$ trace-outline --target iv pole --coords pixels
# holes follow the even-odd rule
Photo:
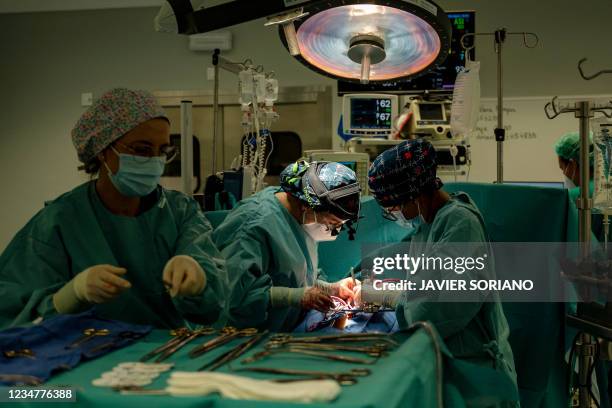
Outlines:
[[[230,61],[221,56],[220,55],[220,49],[215,49],[212,56],[212,62],[214,69],[214,84],[213,107],[213,138],[212,143],[212,175],[216,174],[217,170],[217,152],[218,136],[220,132],[219,125],[219,94],[220,72],[220,68],[237,75],[245,66],[248,61],[244,63],[238,63]]]
[[[533,48],[537,46],[539,42],[537,34],[530,32],[507,32],[504,27],[493,32],[484,33],[467,33],[462,36],[460,42],[467,55],[470,50],[474,48],[474,41],[472,46],[466,46],[464,40],[469,37],[482,36],[494,36],[494,45],[497,56],[497,127],[494,131],[495,139],[497,143],[497,183],[503,183],[503,143],[505,140],[505,131],[503,123],[503,64],[502,55],[503,45],[507,36],[519,35],[523,36],[523,45],[527,48]],[[527,39],[527,35],[533,37],[536,41],[532,44],[528,44]]]
[[[589,189],[590,175],[589,163],[590,147],[590,119],[594,117],[595,111],[612,119],[611,106],[601,106],[587,100],[577,101],[572,109],[568,107],[559,109],[557,105],[557,97],[554,97],[551,102],[547,103],[544,108],[546,116],[550,119],[554,119],[561,114],[573,112],[579,123],[580,146],[579,153],[580,175],[580,197],[577,202],[579,213],[579,240],[581,247],[581,261],[587,261],[590,257],[591,227],[591,211],[593,207]],[[594,363],[596,338],[587,332],[582,331],[575,345],[578,357],[579,403],[579,408],[590,408],[592,400],[589,385],[590,368]],[[604,70],[589,76],[584,73],[581,65],[587,60],[583,57],[578,64],[578,69],[583,79],[590,80],[602,74],[612,73],[612,70]],[[568,322],[577,322],[581,325],[580,317],[568,315]]]

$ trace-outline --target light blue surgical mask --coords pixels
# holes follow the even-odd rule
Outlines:
[[[166,160],[165,156],[152,157],[145,161],[140,156],[118,153],[111,145],[111,148],[119,158],[119,165],[117,173],[113,174],[108,165],[104,162],[110,179],[114,186],[122,195],[130,197],[143,197],[154,191],[157,186],[164,171]]]
[[[404,215],[401,209],[396,211],[391,212],[396,217],[396,222],[400,227],[408,229],[417,229],[425,222],[423,218],[421,213],[420,208],[418,201],[416,201],[419,214],[411,219],[407,219]]]

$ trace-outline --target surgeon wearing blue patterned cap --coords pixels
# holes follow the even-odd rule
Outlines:
[[[483,217],[475,204],[467,194],[461,192],[450,194],[442,190],[442,183],[437,177],[436,151],[430,142],[423,139],[417,139],[404,142],[384,152],[375,159],[369,171],[369,188],[382,209],[384,217],[394,221],[409,231],[409,257],[417,258],[425,254],[435,256],[457,258],[488,252],[487,236]],[[498,298],[492,297],[485,301],[461,302],[457,303],[433,301],[407,292],[373,290],[373,285],[363,284],[355,295],[357,302],[382,303],[386,306],[395,308],[399,326],[406,329],[418,321],[429,321],[435,326],[454,356],[479,356],[470,361],[490,367],[496,367],[506,375],[516,384],[512,352],[508,339],[508,325]],[[425,279],[441,275],[432,275],[431,271],[415,270],[412,279]],[[460,249],[455,243],[470,244],[468,248],[473,249],[474,253]],[[493,268],[486,270],[487,276],[493,276],[494,272]],[[493,346],[496,353],[484,353]],[[463,277],[473,278],[469,271]],[[451,273],[450,279],[458,278]]]
[[[280,175],[280,188],[270,187],[240,202],[213,234],[213,240],[225,258],[231,291],[225,323],[238,327],[255,327],[279,331],[292,331],[298,323],[303,311],[312,309],[327,311],[332,305],[331,294],[351,301],[356,282],[349,278],[335,283],[326,282],[324,274],[318,267],[317,244],[322,241],[334,240],[346,223],[356,221],[359,215],[360,189],[355,173],[344,165],[333,162],[314,162],[298,161],[288,166]]]

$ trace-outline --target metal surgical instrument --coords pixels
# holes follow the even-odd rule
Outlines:
[[[165,360],[172,355],[178,351],[190,342],[201,336],[209,335],[215,332],[214,328],[206,327],[204,328],[200,328],[195,330],[188,335],[184,337],[177,343],[162,352],[155,361],[159,363]]]
[[[198,371],[206,370],[213,371],[225,364],[230,362],[236,359],[242,355],[264,338],[268,334],[268,330],[255,335],[251,338],[240,344],[234,348],[225,353],[218,357],[214,360],[198,369]]]
[[[291,344],[289,347],[294,350],[304,350],[327,351],[343,351],[364,353],[373,357],[381,357],[386,355],[386,343],[382,343],[383,347],[377,345],[367,346],[357,346],[337,344],[305,343],[301,344]],[[265,348],[268,349],[277,349],[283,346],[271,345]]]
[[[385,342],[391,345],[396,346],[400,345],[387,334],[379,333],[354,333],[352,334],[343,334],[319,336],[315,336],[295,337],[288,334],[276,334],[270,338],[269,343],[290,344],[315,343],[338,342],[359,342],[374,341]]]
[[[365,359],[341,355],[336,355],[318,351],[307,350],[299,348],[287,347],[288,348],[276,349],[270,349],[261,351],[246,359],[242,360],[242,364],[247,364],[271,355],[283,353],[290,353],[318,357],[330,360],[350,363],[359,364],[374,364],[378,359]]]
[[[25,348],[27,349],[12,350],[4,351],[3,353],[6,358],[11,358],[24,357],[32,359],[36,358],[33,351],[30,349]]]
[[[90,328],[83,331],[83,335],[78,339],[69,345],[65,347],[67,349],[74,348],[79,346],[92,339],[97,336],[106,336],[110,334],[110,331],[107,329],[100,329]]]
[[[114,346],[119,344],[123,340],[136,340],[144,337],[147,333],[140,333],[129,331],[123,331],[118,333],[116,337],[112,340],[106,343],[97,346],[87,351],[90,353],[97,353],[105,349],[110,348]]]
[[[172,337],[173,335],[174,337],[164,344],[158,347],[144,355],[139,361],[141,362],[145,362],[156,355],[161,353],[170,348],[179,342],[185,337],[189,335],[190,331],[185,327],[169,331]]]
[[[195,347],[189,352],[189,356],[193,358],[197,357],[215,348],[225,344],[229,342],[235,338],[239,336],[244,337],[256,335],[258,330],[254,328],[250,328],[239,330],[233,327],[226,327],[220,330],[221,335],[220,336],[205,343]]]
[[[319,379],[331,379],[335,380],[342,385],[352,385],[358,382],[357,381],[356,377],[368,376],[372,373],[369,369],[361,368],[352,369],[347,372],[329,372],[317,371],[299,370],[279,368],[254,367],[244,368],[234,371],[242,372],[243,371],[264,373],[271,374],[288,375],[306,377],[310,378],[298,378],[273,380],[277,382],[288,382],[308,380]]]

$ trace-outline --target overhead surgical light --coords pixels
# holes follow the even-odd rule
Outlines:
[[[447,57],[450,46],[450,21],[441,8],[429,1],[369,1],[367,5],[359,1],[336,0],[316,3],[303,8],[311,14],[306,18],[294,21],[297,33],[297,41],[300,53],[294,56],[311,69],[334,78],[365,83],[372,81],[385,81],[401,78],[407,79],[425,73],[443,61]],[[288,49],[290,40],[282,29],[280,33],[283,42]]]
[[[268,0],[264,1],[244,0],[229,1],[212,7],[203,7],[203,0],[166,0],[155,21],[157,30],[190,34],[207,32],[267,16],[267,25],[278,25],[281,39],[291,55],[313,70],[334,78],[364,83],[372,81],[377,82],[399,79],[408,79],[424,74],[445,60],[450,50],[451,25],[446,13],[430,0]]]

